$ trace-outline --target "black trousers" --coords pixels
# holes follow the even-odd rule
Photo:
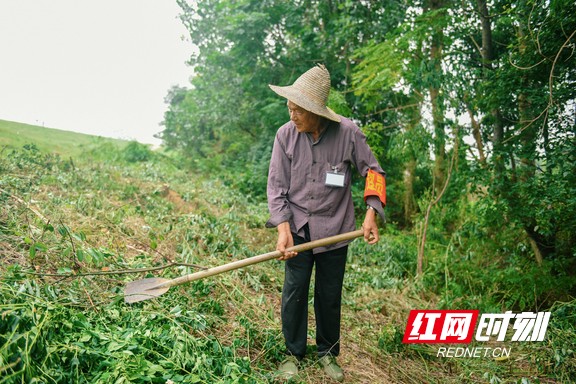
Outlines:
[[[289,259],[285,262],[285,277],[282,295],[281,315],[282,319],[282,329],[288,353],[302,360],[306,352],[308,316],[308,295],[313,267],[315,266],[314,310],[316,321],[316,341],[319,357],[326,355],[338,356],[340,349],[340,329],[342,288],[348,247],[346,246],[338,249],[314,255],[312,251],[300,252],[296,257]],[[309,241],[308,232],[306,239],[293,234],[295,245]]]

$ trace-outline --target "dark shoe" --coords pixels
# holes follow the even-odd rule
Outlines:
[[[324,371],[328,376],[334,380],[341,382],[344,380],[344,375],[343,371],[336,361],[335,357],[330,355],[327,355],[320,357],[319,362],[322,367],[323,367]]]
[[[298,361],[296,357],[292,356],[288,356],[279,366],[278,373],[281,378],[288,380],[293,379],[297,379],[298,371]]]

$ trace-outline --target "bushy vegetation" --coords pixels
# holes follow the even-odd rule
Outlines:
[[[237,290],[236,281],[264,289],[259,276],[245,273],[225,277],[217,281],[201,281],[167,296],[165,300],[132,306],[123,303],[123,286],[126,282],[146,276],[160,266],[159,273],[168,277],[194,271],[198,264],[209,266],[251,254],[247,247],[253,235],[243,236],[239,228],[262,221],[252,207],[234,207],[214,181],[190,180],[167,160],[162,164],[122,162],[124,151],[106,148],[110,161],[78,163],[74,169],[56,156],[39,152],[33,145],[20,150],[5,149],[1,160],[2,234],[1,336],[0,365],[3,373],[1,382],[167,382],[255,382],[267,372],[255,375],[248,355],[237,351],[247,342],[241,336],[243,327],[251,328],[242,315],[224,312],[230,295],[235,303],[243,302],[245,293]],[[242,322],[236,335],[227,336],[228,322]],[[174,191],[175,186],[182,191],[182,197]],[[277,326],[270,337],[277,338]],[[135,274],[141,268],[150,270]]]
[[[572,4],[566,1],[490,2],[482,1],[458,4],[446,1],[422,2],[351,1],[337,2],[307,1],[293,7],[282,1],[207,1],[198,3],[181,0],[182,20],[199,51],[189,60],[196,74],[190,88],[176,88],[169,91],[162,135],[166,147],[194,161],[194,168],[212,171],[230,187],[258,202],[265,201],[266,172],[275,130],[288,119],[283,100],[270,91],[267,84],[288,85],[317,62],[329,67],[333,87],[330,107],[358,122],[382,167],[387,171],[388,205],[386,210],[391,227],[399,230],[406,241],[399,245],[414,264],[402,267],[439,298],[435,305],[444,308],[463,306],[491,310],[533,310],[552,307],[557,301],[571,301],[576,293],[576,152],[574,109],[575,60],[569,47],[573,47],[576,25]],[[361,200],[363,181],[356,179],[354,189],[357,202]],[[391,283],[388,277],[376,278],[383,287]]]
[[[0,289],[0,383],[68,382],[89,383],[259,383],[274,382],[276,365],[284,352],[278,313],[283,264],[273,261],[173,288],[160,298],[131,305],[124,303],[123,288],[127,282],[154,275],[170,278],[273,250],[275,233],[262,227],[267,217],[266,206],[216,179],[197,172],[191,177],[185,161],[157,151],[151,161],[128,162],[122,148],[96,148],[91,156],[73,160],[37,150],[33,144],[19,149],[4,147],[0,158],[0,250],[2,254]],[[555,286],[546,279],[553,266],[529,269],[522,254],[527,251],[508,232],[497,234],[499,246],[492,247],[497,264],[484,259],[485,243],[474,231],[483,231],[482,224],[463,220],[446,244],[438,226],[430,226],[431,250],[424,274],[416,276],[417,235],[388,225],[379,244],[371,248],[359,240],[353,243],[345,282],[342,365],[346,368],[348,382],[416,383],[425,382],[567,382],[574,374],[576,304],[558,288],[571,284],[558,279]],[[522,310],[552,310],[552,318],[545,343],[515,345],[513,360],[435,360],[432,348],[401,344],[409,309],[419,308],[477,308],[483,311]],[[314,360],[312,346],[309,359],[304,361],[302,382],[321,383],[326,380]],[[435,215],[452,217],[455,213],[437,211]]]

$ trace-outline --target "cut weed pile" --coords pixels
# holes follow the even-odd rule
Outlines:
[[[284,351],[278,310],[283,273],[281,262],[273,261],[173,288],[160,298],[130,305],[124,303],[123,288],[127,282],[153,276],[171,278],[274,250],[275,231],[263,228],[267,217],[266,203],[257,203],[216,180],[198,176],[167,156],[155,153],[145,155],[143,161],[135,161],[121,149],[104,145],[79,160],[66,160],[28,145],[22,149],[0,149],[0,383],[275,383],[275,369]],[[377,246],[368,248],[362,241],[353,242],[345,284],[341,362],[349,383],[512,382],[525,378],[538,382],[559,382],[574,370],[573,352],[565,342],[574,336],[574,304],[559,305],[554,310],[566,315],[549,329],[550,340],[514,360],[441,361],[425,348],[409,348],[401,342],[409,309],[434,307],[438,299],[410,274],[414,269],[415,239],[399,233],[387,233]],[[329,383],[315,362],[313,346],[302,366],[302,383]],[[310,322],[310,345],[314,345],[314,325]],[[518,373],[517,365],[527,369]]]

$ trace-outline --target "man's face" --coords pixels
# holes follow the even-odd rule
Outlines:
[[[312,133],[317,132],[320,126],[321,118],[317,115],[304,109],[290,101],[289,100],[287,104],[289,112],[291,121],[295,124],[297,131],[301,133]]]

